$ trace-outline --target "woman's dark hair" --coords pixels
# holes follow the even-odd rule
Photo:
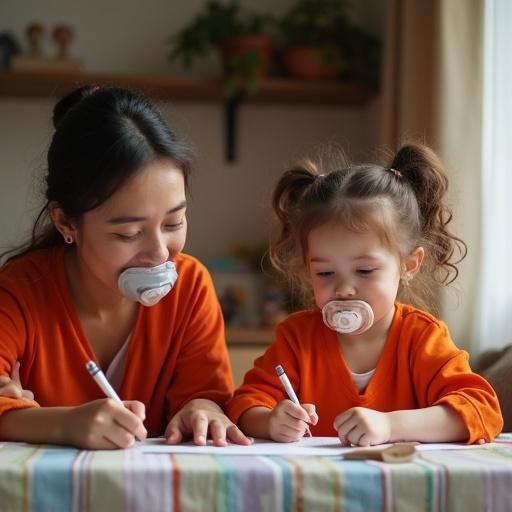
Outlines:
[[[53,225],[48,214],[48,205],[55,201],[70,219],[79,219],[82,214],[99,206],[110,197],[143,167],[155,160],[168,159],[182,171],[186,187],[191,167],[191,155],[188,147],[176,138],[159,111],[145,98],[130,90],[113,87],[84,86],[75,90],[60,100],[54,107],[53,116],[54,133],[48,152],[45,198],[45,204],[39,213],[34,224],[30,240],[20,246],[3,253],[0,258],[9,261],[34,250],[59,246],[64,244],[62,236]]]
[[[292,292],[311,302],[311,292],[305,271],[307,259],[307,242],[310,231],[319,225],[339,222],[355,232],[375,231],[385,244],[402,258],[420,246],[425,248],[425,258],[420,272],[410,285],[400,285],[398,299],[435,312],[437,287],[451,283],[459,275],[456,265],[466,256],[466,244],[447,229],[453,215],[445,202],[448,183],[447,175],[439,159],[431,149],[421,144],[409,144],[401,147],[388,166],[372,165],[347,166],[330,172],[320,169],[311,161],[302,162],[285,172],[278,182],[273,195],[273,207],[281,225],[279,235],[271,245],[269,253],[273,265],[287,277],[292,287]]]

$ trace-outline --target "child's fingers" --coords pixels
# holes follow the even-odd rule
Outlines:
[[[348,409],[342,413],[337,416],[336,417],[333,423],[334,429],[339,432],[340,427],[348,420],[352,417],[353,413],[353,409]]]
[[[316,409],[314,404],[301,404],[303,409],[306,411],[309,417],[309,423],[313,425],[316,425],[318,421],[318,416],[316,412]]]
[[[126,408],[127,408],[143,421],[146,419],[145,409],[145,405],[142,402],[134,400],[128,400],[126,401],[122,401]]]
[[[296,419],[303,421],[309,425],[310,419],[309,415],[306,411],[301,405],[296,404],[289,400],[285,400],[286,403],[284,407],[284,411],[290,416]]]

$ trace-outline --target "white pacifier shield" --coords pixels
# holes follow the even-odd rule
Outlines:
[[[329,302],[323,307],[322,312],[324,323],[330,328],[342,334],[360,334],[370,328],[373,323],[374,315],[370,305],[364,301],[358,300],[334,300]]]
[[[172,261],[167,261],[162,264],[154,267],[135,267],[129,268],[122,272],[119,277],[118,282],[119,289],[126,297],[139,302],[146,306],[151,306],[155,304],[171,290],[177,278],[177,274],[175,265]]]

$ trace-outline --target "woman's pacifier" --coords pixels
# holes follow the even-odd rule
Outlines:
[[[330,328],[339,333],[356,335],[364,332],[372,326],[374,320],[374,316],[372,308],[367,302],[360,300],[334,300],[329,302],[322,308],[322,312],[324,323]]]
[[[135,267],[129,268],[122,272],[119,277],[118,282],[119,289],[126,297],[139,302],[145,306],[151,306],[155,304],[171,290],[178,276],[176,270],[175,264],[171,261],[167,261],[162,264],[154,267]]]

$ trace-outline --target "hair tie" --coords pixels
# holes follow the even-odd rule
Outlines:
[[[386,172],[391,172],[396,178],[401,179],[403,176],[401,172],[393,168],[389,168],[384,170],[388,171]]]
[[[316,181],[321,179],[325,177],[325,174],[317,174],[314,179]]]

